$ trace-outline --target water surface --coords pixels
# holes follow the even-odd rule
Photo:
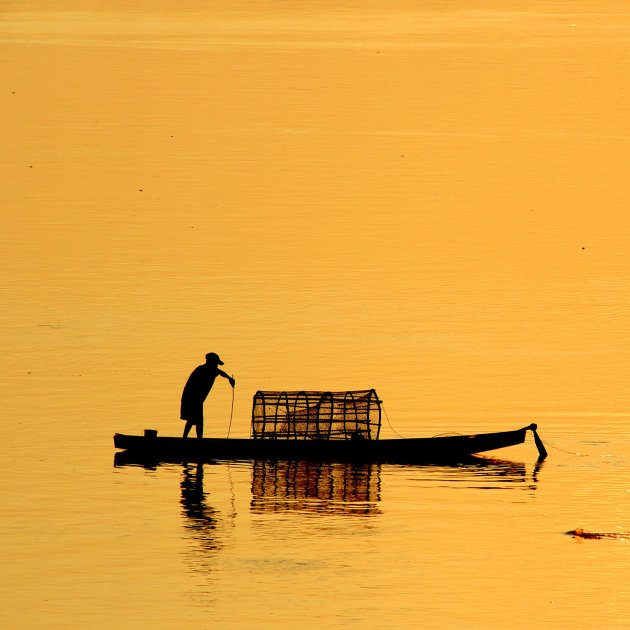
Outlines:
[[[36,1],[4,3],[0,16],[3,212],[1,238],[4,445],[2,471],[3,626],[44,628],[216,626],[321,627],[625,627],[628,544],[617,540],[577,541],[562,534],[568,530],[627,531],[629,377],[627,111],[629,13],[624,3],[484,2],[446,7],[439,3],[224,3],[218,8],[199,2],[110,3],[100,11],[71,0],[50,5]],[[154,428],[167,435],[182,432],[178,400],[186,377],[208,351],[218,351],[237,380],[232,437],[248,436],[252,396],[257,389],[377,389],[388,413],[383,437],[510,429],[537,422],[551,455],[539,470],[532,442],[498,454],[504,460],[471,467],[314,468],[304,463],[219,462],[203,466],[113,466],[112,434]],[[226,435],[232,394],[222,380],[206,403],[206,435]]]

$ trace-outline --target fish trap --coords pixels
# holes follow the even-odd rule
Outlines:
[[[306,439],[329,440],[375,440],[379,437],[381,422],[381,403],[374,389],[368,390],[337,392],[307,391],[293,392],[259,391],[254,395],[252,415],[252,438],[257,439]]]

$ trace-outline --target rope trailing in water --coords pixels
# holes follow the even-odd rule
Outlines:
[[[563,449],[551,443],[546,440],[540,440],[547,446],[549,446],[559,451],[576,456],[584,457],[588,456],[588,454],[570,451],[565,449]]]
[[[227,438],[229,438],[231,427],[233,415],[234,399],[234,393],[235,387],[233,384],[232,389],[232,397],[231,408],[229,425],[227,434]],[[233,380],[233,376],[232,374],[232,378]]]

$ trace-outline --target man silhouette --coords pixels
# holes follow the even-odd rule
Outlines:
[[[221,376],[229,380],[230,384],[234,388],[235,380],[217,367],[224,364],[216,353],[207,353],[206,358],[206,363],[195,368],[188,378],[182,394],[180,418],[186,421],[183,437],[187,437],[193,425],[195,425],[197,437],[202,439],[203,433],[203,404],[211,389],[217,376]]]

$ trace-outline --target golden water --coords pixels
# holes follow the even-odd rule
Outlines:
[[[630,549],[622,540],[576,541],[561,534],[568,530],[628,531],[629,371],[629,185],[630,11],[615,2],[329,3],[108,2],[98,9],[72,2],[5,1],[0,11],[0,114],[3,122],[1,267],[3,364],[2,533],[3,581],[0,624],[13,628],[271,627],[511,628],[518,627],[612,628],[630,625],[630,598],[625,585]],[[247,436],[251,399],[256,389],[377,389],[395,431],[406,436],[517,428],[534,421],[554,448],[540,471],[531,442],[500,454],[513,461],[463,469],[383,466],[375,470],[274,470],[272,484],[262,483],[260,463],[243,462],[194,468],[172,465],[151,469],[113,466],[112,433],[157,428],[161,434],[180,434],[179,397],[187,375],[209,350],[218,352],[237,379],[232,436]],[[226,435],[231,401],[230,387],[221,379],[206,404],[206,435]],[[313,475],[330,483],[313,491]]]

